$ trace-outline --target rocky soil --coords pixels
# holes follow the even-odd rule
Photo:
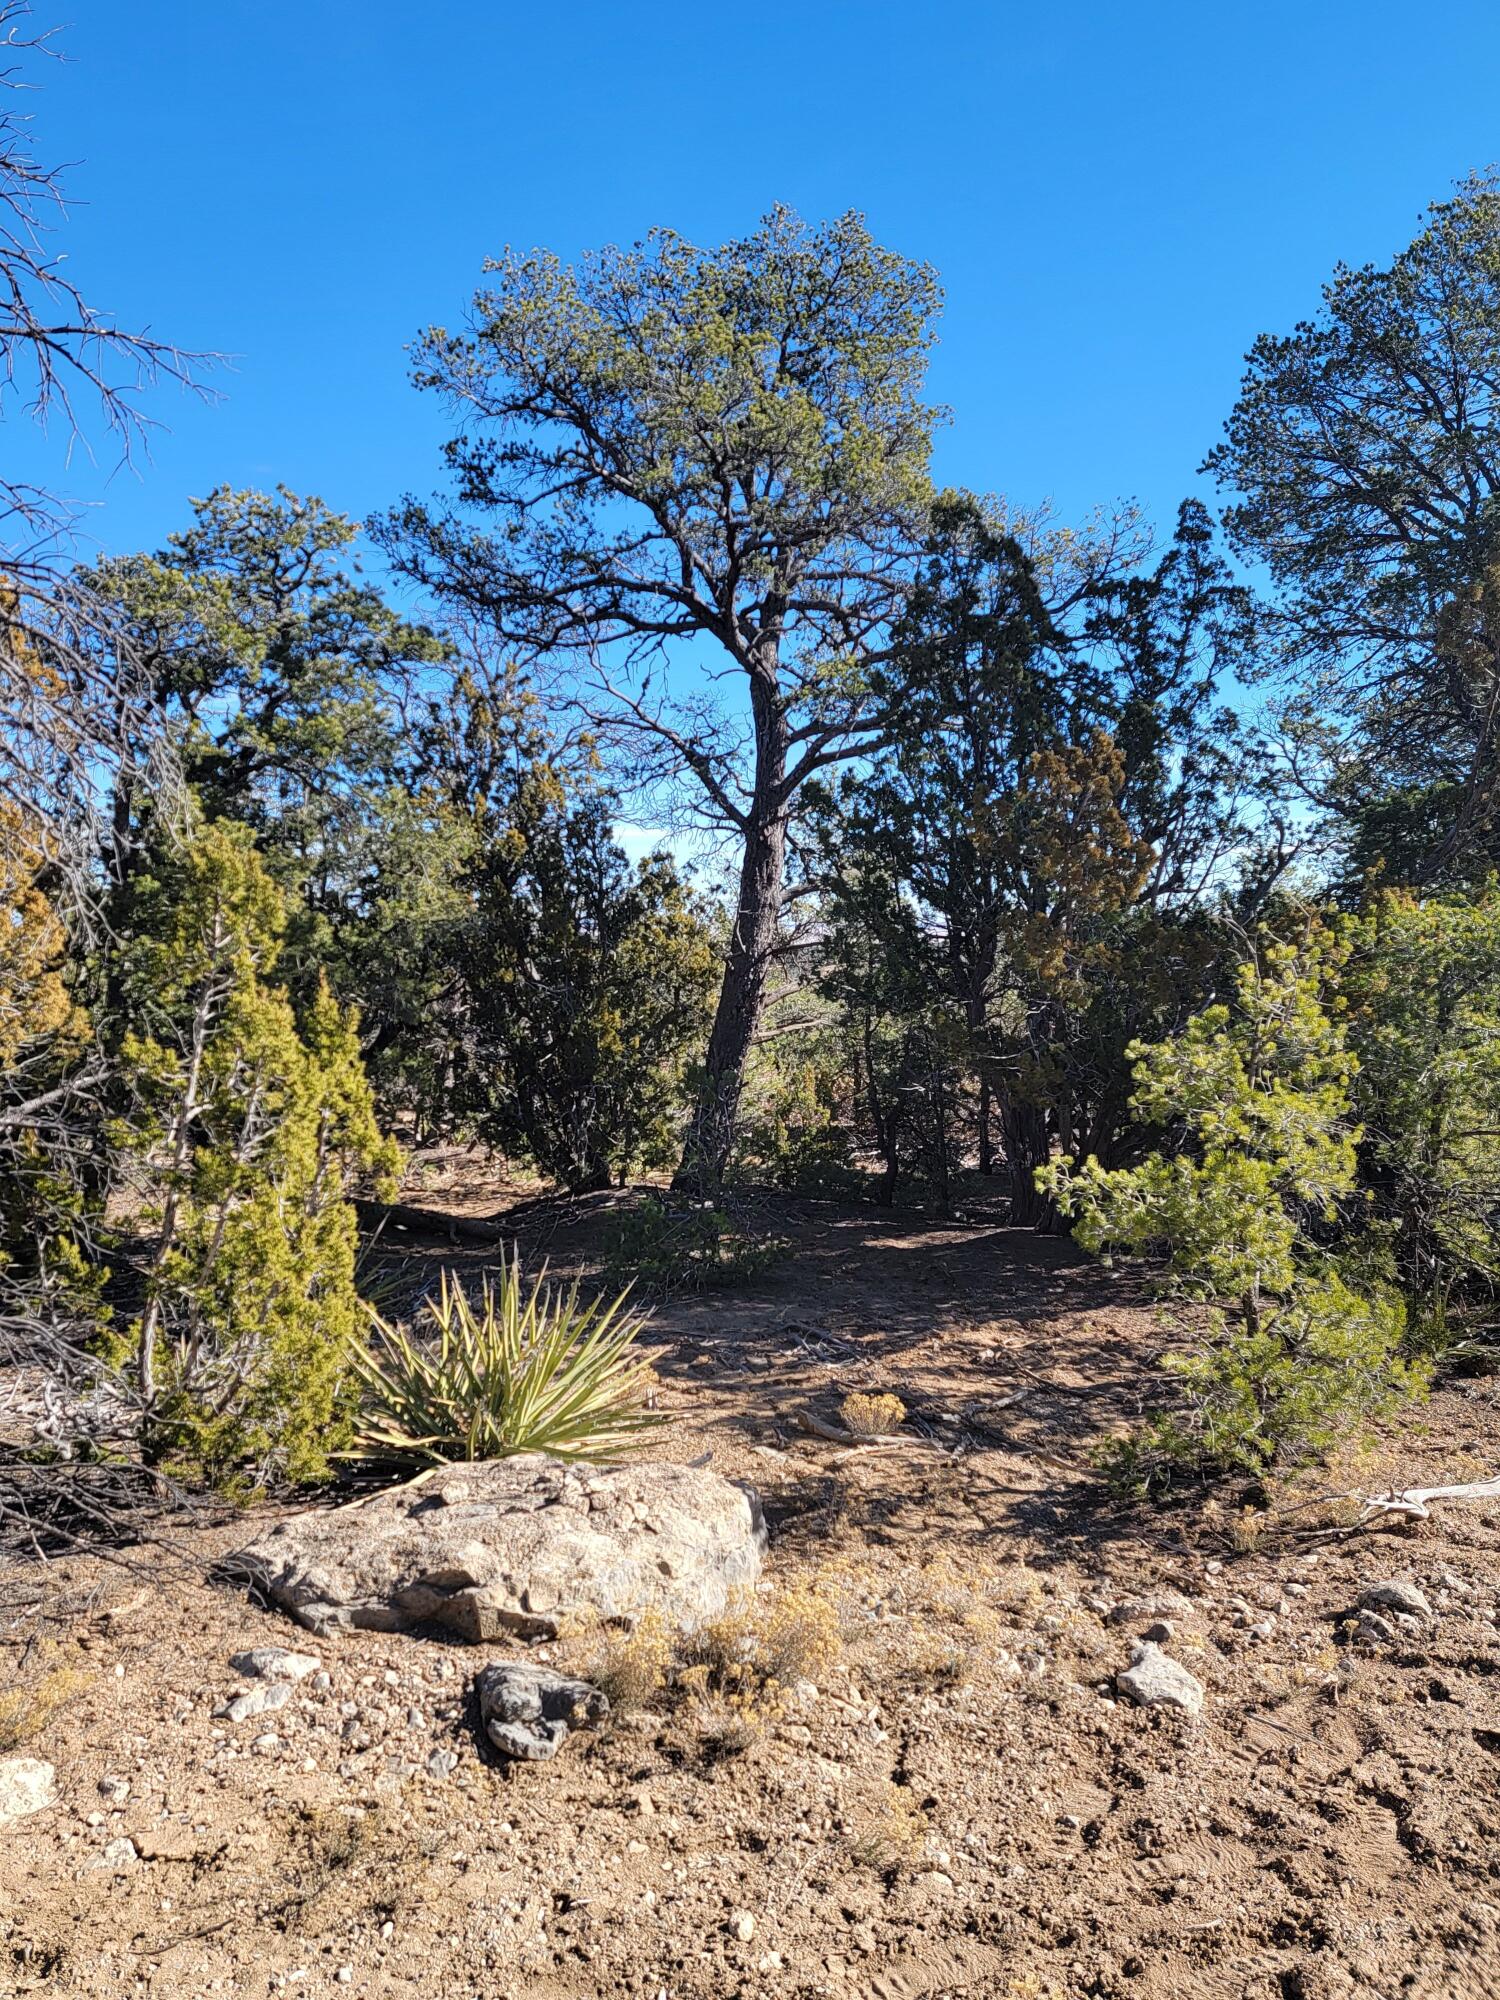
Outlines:
[[[53,1773],[13,1775],[30,1809],[9,1818],[0,1769],[0,1993],[393,1995],[895,2000],[952,1995],[1158,2000],[1471,2000],[1500,1989],[1500,1503],[1453,1504],[1381,1532],[1353,1528],[1348,1492],[1481,1476],[1500,1460],[1500,1382],[1451,1382],[1357,1459],[1270,1495],[1222,1492],[1161,1513],[1118,1507],[1099,1490],[1090,1445],[1161,1393],[1156,1360],[1175,1334],[1121,1276],[1088,1267],[1074,1250],[971,1218],[953,1224],[801,1202],[769,1213],[787,1253],[754,1287],[672,1303],[657,1319],[662,1406],[676,1418],[649,1454],[755,1484],[771,1529],[761,1591],[808,1653],[779,1694],[735,1701],[701,1683],[638,1691],[602,1723],[585,1713],[550,1762],[504,1757],[484,1731],[475,1680],[493,1661],[516,1657],[589,1680],[630,1658],[607,1633],[464,1644],[450,1632],[304,1631],[210,1567],[283,1516],[268,1508],[111,1563],[77,1557],[0,1576],[0,1685],[34,1692],[40,1728],[17,1751]],[[900,1445],[854,1448],[803,1429],[854,1389],[895,1391],[910,1411]],[[597,1208],[524,1213],[529,1242],[565,1267],[598,1237]],[[412,1262],[482,1264],[482,1249],[415,1246]]]

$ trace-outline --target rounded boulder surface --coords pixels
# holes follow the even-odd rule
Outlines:
[[[280,1523],[234,1558],[234,1566],[306,1628],[324,1637],[352,1627],[396,1631],[439,1625],[469,1642],[554,1636],[565,1619],[629,1620],[654,1609],[670,1624],[687,1630],[721,1614],[733,1595],[757,1579],[767,1534],[755,1492],[705,1469],[658,1463],[590,1467],[538,1453],[478,1463],[443,1466],[395,1489],[342,1508],[309,1511]]]

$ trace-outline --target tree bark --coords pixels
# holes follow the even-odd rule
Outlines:
[[[1007,1095],[1002,1106],[1002,1120],[1006,1161],[1010,1179],[1010,1219],[1014,1224],[1039,1228],[1046,1226],[1051,1204],[1037,1191],[1034,1172],[1050,1158],[1050,1138],[1045,1110]]]
[[[773,656],[751,670],[751,690],[756,740],[754,789],[744,828],[745,848],[739,879],[737,906],[703,1074],[673,1187],[703,1197],[713,1196],[721,1188],[733,1146],[747,1060],[760,1019],[770,966],[777,943],[789,818],[785,786],[788,758],[788,724]]]

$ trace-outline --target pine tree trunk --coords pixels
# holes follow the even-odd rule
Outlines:
[[[756,782],[747,822],[736,913],[701,1083],[673,1187],[707,1198],[722,1187],[733,1144],[748,1057],[760,1020],[767,980],[778,937],[789,814],[784,793],[788,751],[787,722],[773,668],[751,679],[756,732]]]
[[[1035,1184],[1035,1169],[1045,1164],[1050,1156],[1050,1142],[1045,1111],[1040,1107],[1008,1098],[1002,1108],[1005,1156],[1010,1179],[1010,1220],[1021,1226],[1043,1227],[1050,1212],[1050,1204],[1038,1191]]]

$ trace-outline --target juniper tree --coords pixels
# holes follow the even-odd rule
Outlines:
[[[221,822],[199,826],[183,848],[163,854],[138,889],[124,982],[124,1017],[115,1073],[118,1108],[111,1137],[121,1157],[132,1163],[144,1200],[117,1249],[140,1291],[140,1309],[116,1339],[132,1366],[147,1456],[218,1482],[318,1476],[348,1427],[341,1389],[360,1310],[354,1280],[357,1225],[345,1193],[357,1173],[391,1193],[398,1163],[394,1147],[379,1132],[359,1052],[356,1017],[319,985],[300,1024],[275,977],[286,926],[285,900],[259,859],[249,831]]]

